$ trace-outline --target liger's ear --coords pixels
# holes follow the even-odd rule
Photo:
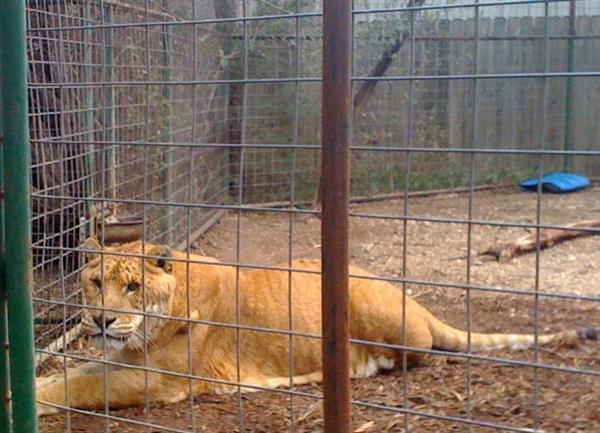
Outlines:
[[[152,257],[147,259],[149,264],[156,267],[161,268],[167,273],[171,273],[173,268],[172,260],[170,260],[172,256],[171,250],[168,246],[164,245],[158,245],[154,246],[148,250],[147,255]]]
[[[102,247],[96,238],[90,237],[85,241],[81,247],[86,250],[101,251]],[[86,252],[85,254],[86,262],[89,262],[99,257],[99,253],[95,252]]]

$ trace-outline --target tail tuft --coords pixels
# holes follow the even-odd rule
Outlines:
[[[580,339],[585,340],[598,340],[600,337],[600,333],[598,328],[582,328],[577,330],[577,335]]]

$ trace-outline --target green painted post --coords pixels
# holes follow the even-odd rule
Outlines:
[[[4,261],[0,259],[0,432],[4,432],[8,433],[12,432],[11,419],[10,388],[8,356],[8,342],[7,305]],[[4,257],[4,212],[3,201],[0,199],[0,257]],[[3,191],[3,175],[2,150],[4,143],[2,124],[2,116],[0,111],[0,191]],[[2,105],[2,95],[0,90],[0,108]],[[3,47],[0,42],[0,52]]]
[[[573,110],[574,88],[574,79],[572,76],[568,76],[566,80],[566,97],[565,122],[564,151],[570,151],[573,149],[572,136]],[[575,47],[576,25],[576,0],[570,0],[569,28],[568,51],[568,73],[574,72],[575,66]],[[573,167],[573,156],[568,154],[564,158],[564,171],[571,171]]]
[[[10,383],[9,377],[8,352],[7,343],[8,331],[7,327],[6,294],[4,288],[4,269],[2,269],[2,275],[0,278],[0,284],[2,284],[2,289],[0,289],[0,377],[0,396],[1,400],[0,405],[0,431],[8,433],[12,432],[11,425]]]
[[[33,433],[37,431],[35,391],[34,344],[33,314],[31,286],[30,225],[30,153],[27,96],[27,67],[25,2],[21,0],[4,0],[0,17],[0,43],[2,47],[0,63],[0,91],[2,95],[2,121],[4,133],[3,151],[4,219],[11,224],[1,229],[5,232],[3,259],[5,269],[12,270],[5,274],[5,287],[7,296],[9,353],[11,390],[13,430],[19,433]]]

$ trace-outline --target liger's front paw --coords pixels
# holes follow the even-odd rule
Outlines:
[[[41,416],[55,414],[60,410],[55,407],[44,404],[44,402],[48,402],[53,403],[59,400],[52,393],[52,387],[49,386],[56,383],[62,375],[55,375],[53,376],[40,378],[36,378],[36,397],[37,401],[36,408],[38,417]]]
[[[59,413],[59,409],[56,408],[52,406],[46,405],[38,401],[36,405],[37,416],[39,417],[49,415],[55,414]]]

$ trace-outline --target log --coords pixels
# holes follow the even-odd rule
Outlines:
[[[600,220],[585,220],[570,224],[560,229],[541,229],[539,235],[540,249],[545,249],[562,242],[575,238],[600,234],[600,230],[577,230],[580,229],[587,229],[600,228]],[[537,234],[533,233],[519,238],[514,241],[504,242],[498,242],[487,249],[479,252],[479,255],[487,255],[492,256],[498,259],[505,257],[510,258],[530,252],[535,251],[537,243]]]
[[[469,193],[471,187],[458,187],[456,188],[450,188],[412,191],[408,191],[408,198],[419,198],[435,196],[447,194],[458,194]],[[388,193],[363,196],[356,196],[350,197],[350,203],[364,203],[390,200],[403,199],[405,195],[404,191],[400,192]],[[256,202],[243,205],[251,210],[256,207],[261,208],[287,208],[291,206],[291,202],[288,200],[281,201],[265,202]],[[513,184],[507,183],[492,184],[476,186],[472,187],[474,192],[481,191],[491,191],[504,189],[513,187]],[[308,206],[314,203],[309,200],[294,201],[294,206]]]

